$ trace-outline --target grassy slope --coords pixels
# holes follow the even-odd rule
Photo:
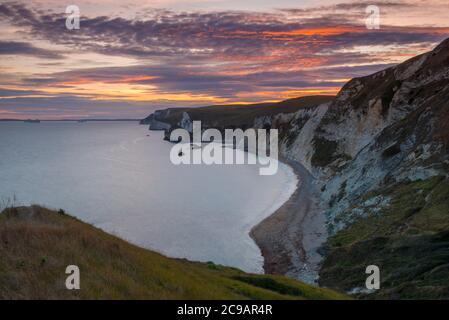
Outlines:
[[[366,276],[364,272],[367,265],[376,264],[381,268],[381,290],[365,297],[370,298],[449,298],[449,179],[441,176],[418,181],[402,184],[367,195],[366,199],[379,195],[391,197],[390,206],[377,214],[372,214],[364,218],[359,218],[350,226],[329,239],[327,244],[329,251],[321,272],[321,283],[327,286],[339,288],[345,290],[356,287],[363,287]]]
[[[269,116],[281,113],[292,113],[307,107],[313,107],[330,101],[335,97],[331,96],[307,96],[305,97],[291,99],[275,103],[270,103],[247,105],[224,105],[185,109],[175,110],[170,113],[170,116],[162,121],[175,125],[181,118],[183,112],[187,111],[190,116],[193,120],[201,121],[205,124],[210,127],[225,128],[247,128],[252,126],[255,118],[262,116]]]
[[[56,212],[35,206],[4,210],[0,215],[0,299],[27,299],[31,298],[44,299],[339,299],[345,296],[330,290],[313,287],[282,276],[252,275],[232,268],[165,257],[157,253],[137,247],[95,228],[61,212]],[[71,264],[79,265],[81,273],[81,290],[70,291],[65,288],[65,267]]]

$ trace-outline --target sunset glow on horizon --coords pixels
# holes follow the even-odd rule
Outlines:
[[[113,118],[142,118],[159,108],[269,102],[310,95],[335,95],[348,80],[378,71],[430,50],[449,35],[449,23],[445,17],[449,4],[440,0],[355,1],[343,0],[292,1],[288,0],[240,3],[236,1],[200,1],[170,0],[148,1],[103,1],[102,5],[83,0],[66,4],[62,1],[41,0],[37,1],[0,1],[0,118],[28,119]],[[68,4],[76,4],[81,10],[80,30],[68,30],[65,24],[67,15],[64,10]],[[367,29],[365,23],[367,16],[365,9],[369,4],[380,7],[380,29]]]

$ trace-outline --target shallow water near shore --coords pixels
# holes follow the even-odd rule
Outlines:
[[[259,249],[248,234],[251,228],[268,216],[289,199],[296,187],[297,179],[292,169],[280,162],[278,173],[272,176],[260,176],[258,165],[173,165],[169,159],[171,144],[162,140],[162,132],[149,132],[146,126],[140,126],[132,122],[42,122],[38,124],[13,122],[0,124],[0,200],[17,197],[17,204],[40,204],[54,209],[62,208],[74,216],[138,245],[158,251],[169,256],[201,261],[212,261],[216,263],[237,267],[249,272],[262,272],[263,260]]]

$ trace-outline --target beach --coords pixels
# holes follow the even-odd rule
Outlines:
[[[318,276],[319,264],[322,256],[317,252],[327,236],[324,213],[320,209],[317,198],[318,192],[315,185],[313,176],[300,163],[286,159],[280,160],[292,167],[298,178],[297,188],[286,202],[270,216],[257,225],[251,230],[250,234],[261,250],[264,261],[264,272],[271,274],[283,274],[312,283],[316,282]]]

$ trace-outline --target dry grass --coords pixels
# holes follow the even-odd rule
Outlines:
[[[334,291],[314,287],[280,276],[250,275],[236,269],[208,264],[168,258],[161,255],[130,244],[63,213],[49,210],[41,207],[34,206],[6,209],[0,216],[0,299],[7,299],[308,299],[341,299],[347,297]],[[72,264],[79,266],[81,274],[81,290],[70,291],[65,288],[65,267]]]

